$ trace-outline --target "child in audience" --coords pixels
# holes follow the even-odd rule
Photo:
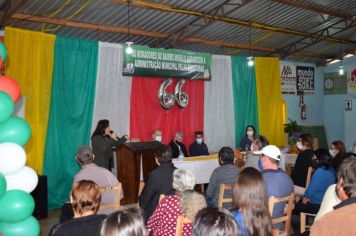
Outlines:
[[[241,234],[237,224],[235,220],[230,212],[224,208],[204,208],[197,214],[193,228],[192,236],[240,236]]]
[[[260,172],[254,168],[250,167],[245,168],[237,175],[235,183],[234,192],[234,201],[236,208],[232,213],[240,229],[242,236],[258,235],[259,236],[270,236],[272,233],[272,224],[271,217],[269,212],[266,194],[264,181],[262,176]]]
[[[147,225],[149,230],[152,232],[152,236],[175,235],[177,220],[179,215],[184,215],[186,219],[185,223],[183,225],[183,236],[187,236],[191,235],[192,229],[192,225],[191,223],[194,219],[198,211],[207,206],[204,196],[194,191],[195,179],[194,175],[190,171],[182,169],[176,169],[173,173],[173,187],[176,191],[176,194],[167,196],[159,202],[159,204],[153,214],[150,218]]]
[[[145,227],[144,220],[142,214],[140,210],[134,207],[126,209],[117,211],[108,216],[103,222],[100,233],[100,236],[128,236],[126,235],[133,236],[146,236],[148,235],[147,231]]]

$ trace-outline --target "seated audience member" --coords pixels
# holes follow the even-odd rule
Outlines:
[[[305,192],[304,196],[302,200],[295,204],[295,207],[293,211],[294,218],[293,223],[294,232],[299,232],[300,227],[300,223],[298,220],[301,212],[316,214],[319,210],[321,202],[326,191],[329,186],[335,183],[335,174],[334,170],[330,165],[331,156],[329,154],[328,150],[324,149],[319,149],[315,151],[315,155],[313,158],[315,169],[313,174],[309,185]]]
[[[130,208],[117,211],[108,216],[103,222],[101,227],[100,236],[146,236],[148,235],[141,212],[138,208]]]
[[[311,229],[311,236],[315,236],[350,235],[356,235],[356,186],[356,155],[349,154],[344,160],[341,165],[337,174],[337,180],[338,178],[336,189],[338,197],[340,198],[342,202],[334,207],[334,210],[328,213],[321,218],[316,222],[314,224]]]
[[[205,208],[199,211],[197,215],[194,223],[192,235],[195,236],[240,236],[241,234],[236,222],[231,213],[227,210],[223,208]]]
[[[152,139],[153,141],[157,141],[162,143],[163,139],[162,132],[160,129],[156,129],[152,131]]]
[[[220,149],[218,155],[219,159],[219,163],[221,166],[215,169],[210,177],[209,184],[206,193],[207,202],[209,206],[216,207],[218,206],[218,201],[220,185],[224,183],[225,184],[229,184],[233,185],[237,174],[239,173],[240,169],[234,165],[234,151],[229,147],[224,147]],[[232,193],[227,192],[224,197],[229,198],[227,197],[232,197]],[[227,203],[224,207],[231,207]]]
[[[194,191],[195,179],[194,175],[190,171],[182,169],[176,169],[173,174],[173,187],[176,191],[176,194],[167,196],[159,202],[159,204],[149,220],[147,226],[149,230],[152,234],[152,236],[169,235],[175,235],[176,229],[177,220],[179,215],[184,215],[186,219],[190,221],[183,224],[183,236],[191,235],[192,229],[192,225],[191,223],[194,219],[199,210],[207,206],[206,205],[205,198],[200,194]]]
[[[354,142],[352,146],[350,148],[350,153],[356,154],[356,142]]]
[[[245,135],[241,138],[240,145],[239,144],[241,151],[249,151],[253,142],[256,138],[256,130],[254,126],[250,125],[246,126]]]
[[[184,136],[182,132],[177,132],[175,135],[174,139],[169,144],[172,150],[172,157],[175,158],[183,158],[188,156],[185,145],[181,142],[183,142],[183,136]]]
[[[100,205],[100,188],[97,184],[90,180],[82,180],[74,184],[70,197],[71,204],[73,208],[74,214],[74,219],[53,226],[48,236],[76,236],[81,235],[83,236],[94,235],[92,236],[99,235],[100,231],[100,226],[106,215],[96,215]]]
[[[203,141],[203,132],[201,131],[196,131],[195,134],[195,142],[192,143],[189,148],[189,155],[192,156],[196,156],[209,155],[208,147],[207,146]]]
[[[269,211],[266,194],[264,181],[262,176],[260,172],[254,168],[250,167],[246,167],[240,172],[236,178],[234,189],[234,202],[236,209],[232,211],[232,215],[233,215],[239,227],[242,236],[259,235],[269,236],[272,232],[272,222]]]
[[[89,146],[81,146],[77,152],[76,160],[81,168],[80,170],[74,177],[73,185],[81,180],[91,180],[97,184],[101,187],[112,186],[118,184],[119,182],[115,176],[110,171],[105,168],[97,166],[94,162],[95,157],[92,150]],[[72,207],[70,203],[65,204],[62,210],[60,218],[60,223],[68,220],[73,218],[73,214]],[[106,192],[103,192],[101,196],[101,204],[110,204],[114,202],[116,195],[115,191],[110,191]],[[116,209],[103,209],[98,211],[98,214],[109,214]],[[122,192],[120,200],[124,197]]]
[[[297,147],[300,151],[297,157],[291,176],[292,179],[294,184],[294,192],[297,194],[303,195],[305,191],[308,168],[313,166],[312,156],[313,157],[314,156],[313,145],[313,137],[309,134],[301,134],[297,142]]]
[[[267,197],[267,201],[271,196],[278,197],[285,197],[293,193],[294,189],[293,181],[291,179],[284,171],[278,168],[281,155],[279,148],[274,145],[267,145],[261,151],[253,152],[256,154],[260,154],[261,156],[262,175],[265,183]],[[284,213],[285,203],[280,203],[275,206],[272,214],[272,218],[276,218],[281,217]],[[279,228],[283,225],[280,224],[276,226]]]
[[[256,154],[253,153],[256,151],[258,151],[269,144],[268,139],[261,135],[259,135],[253,142],[251,146],[251,151],[250,155],[247,159],[245,163],[244,167],[252,167],[258,170],[263,170],[260,168],[262,168],[260,160],[260,156]]]
[[[345,146],[343,142],[339,140],[332,142],[329,152],[332,157],[331,161],[331,165],[334,169],[337,174],[337,172],[346,154],[346,151]]]
[[[158,204],[160,194],[164,194],[166,195],[175,193],[172,186],[173,178],[173,172],[175,168],[172,162],[172,153],[171,148],[167,145],[163,145],[156,151],[156,155],[155,159],[158,167],[150,173],[140,196],[139,197],[139,205],[143,210],[145,222],[149,219],[153,212],[156,208]]]
[[[323,199],[321,203],[320,208],[314,220],[314,222],[318,220],[323,216],[328,213],[332,211],[334,206],[340,203],[341,201],[337,195],[336,192],[336,184],[333,184],[329,186],[324,195]]]

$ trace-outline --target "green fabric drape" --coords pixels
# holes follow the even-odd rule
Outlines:
[[[48,201],[50,209],[61,208],[64,202],[68,201],[74,175],[79,170],[79,166],[76,164],[75,157],[78,147],[82,145],[88,145],[90,136],[95,93],[95,88],[97,72],[98,48],[98,43],[93,41],[83,40],[60,36],[57,36],[55,44],[55,50],[53,76],[51,102],[45,150],[44,173],[48,178]]]
[[[257,134],[258,132],[258,115],[257,100],[256,89],[255,72],[254,67],[249,67],[247,64],[247,58],[238,56],[232,56],[231,60],[232,66],[232,72],[234,104],[235,131],[236,148],[239,147],[241,138],[244,136],[246,127],[248,125],[253,125],[256,129]]]

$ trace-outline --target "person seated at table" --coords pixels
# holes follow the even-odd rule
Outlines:
[[[142,191],[139,197],[139,205],[143,210],[145,222],[149,219],[153,212],[156,208],[158,204],[160,195],[163,194],[167,195],[175,192],[172,185],[173,179],[173,172],[175,168],[172,162],[172,152],[170,146],[166,145],[162,145],[156,152],[155,159],[158,167],[150,173]]]
[[[208,147],[207,146],[203,141],[203,132],[201,131],[196,131],[195,134],[195,142],[192,143],[189,148],[189,155],[192,156],[196,156],[209,155]]]
[[[337,172],[340,166],[346,155],[346,150],[345,146],[343,142],[339,140],[335,140],[337,141],[332,142],[329,152],[332,157],[331,161],[331,165],[334,169],[336,173]]]
[[[216,168],[211,175],[210,178],[208,187],[206,191],[206,197],[208,205],[214,207],[218,207],[218,201],[220,185],[224,183],[225,184],[229,184],[233,185],[237,174],[239,173],[240,169],[234,165],[234,151],[229,147],[224,147],[219,150],[218,156],[219,158],[219,163],[221,166]],[[227,191],[223,197],[228,198],[232,197],[233,193]],[[224,206],[225,208],[230,207],[230,204],[225,203]]]
[[[239,147],[240,147],[241,151],[249,151],[251,147],[252,143],[256,138],[256,131],[254,126],[250,125],[249,125],[246,127],[245,134],[241,139]]]
[[[227,210],[223,208],[212,208],[208,207],[203,209],[199,211],[197,215],[194,223],[192,235],[195,236],[240,236],[241,234],[236,222],[231,213]]]
[[[70,196],[71,205],[72,205],[74,213],[74,219],[53,226],[48,235],[51,236],[57,236],[80,235],[99,235],[100,231],[100,226],[102,222],[105,218],[105,215],[98,215],[96,214],[99,208],[101,196],[100,192],[100,188],[97,184],[90,180],[82,180],[74,184]]]
[[[234,201],[235,209],[231,212],[236,221],[240,229],[242,236],[259,235],[266,235],[270,236],[272,233],[272,222],[271,217],[269,211],[264,181],[262,176],[260,172],[254,168],[250,167],[245,168],[237,175],[234,187]]]
[[[147,227],[152,234],[152,236],[169,235],[175,235],[178,216],[182,215],[186,218],[186,222],[183,225],[183,236],[191,235],[192,229],[192,223],[197,213],[202,209],[206,207],[206,202],[204,196],[194,191],[195,179],[194,175],[189,170],[181,169],[176,169],[173,174],[173,187],[176,191],[176,194],[167,196],[159,202],[159,204],[147,223]]]
[[[162,131],[160,129],[154,129],[152,132],[152,140],[154,141],[161,142],[161,144],[163,140]]]
[[[176,132],[174,138],[169,144],[172,150],[172,158],[181,158],[188,157],[188,156],[185,145],[184,146],[183,140],[184,134],[181,132]]]
[[[313,166],[313,161],[312,159],[314,155],[313,146],[313,137],[309,134],[301,134],[298,139],[297,143],[297,147],[300,151],[297,157],[291,176],[292,179],[294,184],[294,191],[295,193],[300,195],[304,195],[305,190],[306,186],[306,182],[308,170],[308,168]]]
[[[135,207],[130,207],[132,208],[123,209],[115,212],[108,216],[103,222],[101,227],[100,236],[148,236],[148,234],[141,211]]]
[[[270,144],[266,137],[259,135],[253,142],[251,146],[251,151],[250,155],[247,159],[245,163],[244,167],[252,167],[260,171],[262,170],[262,168],[260,160],[260,155],[256,154],[254,154],[254,152],[262,150],[262,148]]]

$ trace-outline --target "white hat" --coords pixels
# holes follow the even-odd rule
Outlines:
[[[263,148],[263,149],[259,151],[255,151],[254,154],[263,154],[267,156],[276,160],[280,161],[280,158],[281,154],[280,150],[277,146],[273,145],[268,145]]]

